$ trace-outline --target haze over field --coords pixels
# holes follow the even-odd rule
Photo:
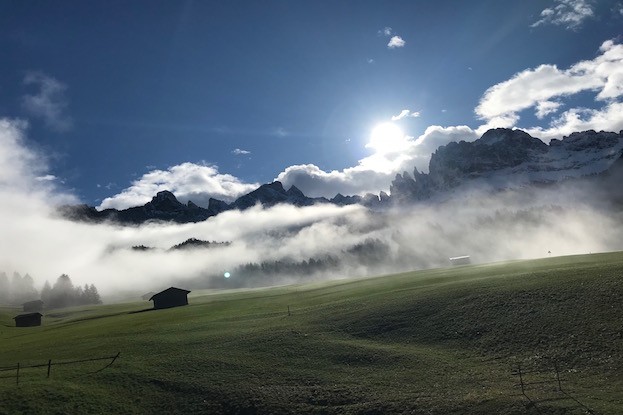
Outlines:
[[[0,271],[30,273],[39,285],[66,272],[77,284],[94,283],[105,297],[120,292],[143,292],[186,280],[212,287],[230,270],[232,281],[240,277],[234,271],[243,264],[277,261],[301,262],[336,255],[343,259],[337,268],[310,275],[288,275],[271,282],[286,283],[305,278],[339,278],[446,265],[450,256],[468,255],[482,262],[623,249],[623,219],[620,208],[606,200],[612,189],[595,188],[594,182],[568,183],[556,187],[524,188],[494,193],[473,186],[424,203],[375,212],[358,205],[279,206],[226,212],[196,224],[145,224],[133,227],[72,222],[55,215],[57,205],[85,203],[103,208],[124,208],[145,204],[159,191],[170,190],[184,202],[190,200],[205,208],[210,197],[231,201],[262,183],[280,180],[287,189],[294,184],[310,197],[388,192],[395,175],[415,168],[427,172],[431,154],[441,145],[461,140],[474,141],[491,127],[521,128],[548,143],[578,130],[623,130],[623,45],[620,37],[623,9],[619,1],[556,0],[550,2],[528,1],[503,7],[492,1],[475,6],[453,2],[395,2],[392,7],[373,3],[332,5],[327,1],[296,5],[276,1],[265,8],[245,2],[251,19],[228,4],[158,2],[151,17],[140,13],[142,3],[88,7],[72,3],[2,2],[0,49],[6,57],[0,66]],[[191,238],[232,243],[228,246],[170,252],[169,248]],[[377,247],[373,262],[363,262],[354,252],[367,243]],[[68,19],[63,27],[52,27],[46,17],[62,14]],[[175,34],[162,31],[171,16],[178,16]],[[147,252],[130,249],[138,244],[156,248]],[[125,40],[108,39],[100,33],[114,33]],[[447,27],[455,27],[462,35],[444,33]],[[326,15],[336,20],[327,28]]]
[[[360,205],[347,206],[319,205],[301,208],[287,205],[264,208],[259,206],[243,211],[227,211],[204,222],[185,224],[149,224],[133,227],[124,227],[112,224],[86,224],[60,219],[54,212],[54,204],[76,201],[75,197],[40,179],[32,167],[43,168],[46,160],[23,145],[23,130],[19,123],[4,120],[1,125],[3,177],[15,177],[2,183],[0,212],[3,222],[3,237],[0,242],[3,255],[0,268],[9,271],[29,272],[40,284],[45,279],[52,280],[66,272],[78,283],[94,282],[105,296],[118,291],[144,291],[187,279],[206,278],[223,278],[224,273],[246,263],[284,260],[301,261],[346,252],[358,244],[373,240],[387,247],[381,260],[372,264],[350,260],[316,278],[336,278],[446,265],[449,256],[470,255],[477,262],[540,257],[551,251],[553,255],[607,251],[623,248],[623,219],[619,210],[611,210],[601,196],[595,201],[588,186],[551,189],[526,189],[504,192],[493,195],[475,190],[457,194],[448,200],[373,213]],[[170,247],[192,237],[207,240],[232,241],[232,245],[208,249],[168,251]],[[280,282],[286,283],[309,279],[314,275],[292,275]],[[129,249],[138,245],[162,248],[144,252]],[[204,286],[216,285],[206,279]]]

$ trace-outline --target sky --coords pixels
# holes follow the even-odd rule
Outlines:
[[[280,179],[286,188],[295,185],[311,197],[387,192],[396,173],[416,169],[426,172],[431,154],[441,145],[460,140],[472,141],[492,127],[521,128],[546,142],[583,129],[623,131],[623,2],[617,1],[565,0],[481,1],[226,1],[0,1],[0,272],[30,274],[39,287],[65,273],[77,284],[94,283],[107,300],[121,292],[141,293],[196,281],[206,288],[227,272],[236,280],[235,270],[249,262],[302,261],[334,255],[342,257],[341,268],[322,275],[290,275],[283,283],[309,278],[344,278],[448,265],[448,257],[470,255],[475,263],[623,249],[622,213],[605,205],[604,196],[591,186],[565,184],[553,191],[526,188],[493,195],[472,189],[444,203],[370,212],[361,206],[318,205],[300,208],[286,205],[225,212],[198,224],[150,223],[129,227],[71,222],[56,215],[56,206],[69,203],[121,209],[146,203],[160,190],[171,190],[182,200],[206,206],[210,197],[231,201],[261,184]],[[371,240],[386,248],[384,260],[368,266],[349,254]],[[171,252],[169,248],[191,238],[232,244],[208,251]],[[156,248],[147,252],[131,250],[139,244]]]
[[[441,145],[460,140],[472,141],[491,127],[519,127],[547,142],[575,131],[590,129],[617,131],[623,129],[623,2],[602,0],[358,1],[70,1],[0,0],[0,118],[19,125],[23,146],[43,157],[37,179],[72,195],[75,201],[103,208],[125,208],[146,203],[159,190],[171,190],[184,202],[190,199],[205,207],[210,196],[230,201],[260,185],[277,179],[312,196],[388,191],[394,175],[403,171],[427,170],[429,156]]]

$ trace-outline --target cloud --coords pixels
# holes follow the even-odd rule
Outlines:
[[[486,90],[474,112],[485,121],[485,127],[490,127],[494,125],[508,127],[517,125],[521,111],[534,107],[537,117],[542,118],[558,110],[563,104],[564,99],[582,92],[594,92],[596,102],[603,102],[604,106],[599,110],[593,110],[589,118],[604,121],[599,123],[609,130],[620,124],[622,116],[611,111],[612,104],[623,95],[623,45],[607,40],[599,48],[600,54],[592,60],[581,61],[565,69],[560,69],[555,65],[541,65],[536,68],[521,71],[508,80],[495,85]],[[561,133],[569,128],[563,128],[565,119],[573,125],[580,125],[578,114],[587,112],[580,108],[571,108],[552,124],[551,134],[556,128]],[[609,117],[607,121],[604,117]]]
[[[405,46],[406,42],[399,36],[393,36],[390,40],[387,46],[390,49],[400,48]]]
[[[338,193],[345,194],[360,194],[371,193],[376,194],[380,191],[389,191],[389,187],[396,174],[406,170],[412,172],[415,166],[421,171],[428,171],[428,164],[432,153],[441,145],[454,141],[473,141],[478,137],[476,132],[467,126],[446,127],[436,126],[429,126],[422,135],[416,138],[405,135],[400,143],[396,143],[397,151],[393,152],[386,149],[380,150],[374,154],[360,160],[356,166],[341,170],[325,171],[312,164],[289,166],[275,178],[282,182],[286,188],[294,185],[310,196],[331,198]]]
[[[542,101],[537,103],[536,114],[537,118],[542,119],[551,114],[557,112],[562,103],[551,101]]]
[[[252,153],[250,151],[237,148],[232,151],[232,154],[237,155],[247,155]]]
[[[378,31],[378,35],[386,36],[387,37],[391,36],[392,32],[392,28],[390,27],[386,27]]]
[[[65,96],[66,86],[54,78],[46,75],[40,72],[31,72],[26,75],[23,81],[25,85],[34,85],[40,89],[36,94],[28,95],[24,95],[21,100],[22,108],[31,116],[42,119],[47,127],[58,132],[64,132],[70,130],[73,124],[72,119],[65,113],[68,105],[67,100]]]
[[[290,134],[286,129],[282,127],[279,127],[274,130],[274,135],[281,137],[285,137],[289,135]]]
[[[145,174],[120,193],[111,197],[104,199],[98,208],[102,209],[111,208],[121,209],[146,204],[158,191],[167,190],[173,192],[180,201],[185,202],[191,200],[200,206],[207,207],[208,202],[211,197],[227,201],[232,201],[238,197],[255,189],[259,185],[255,183],[243,183],[237,177],[227,174],[220,174],[216,166],[203,164],[197,164],[189,162],[170,167],[166,170],[154,170]]]
[[[131,296],[177,284],[191,289],[213,287],[221,280],[224,271],[232,271],[231,279],[245,278],[234,273],[238,266],[267,261],[301,261],[339,255],[343,261],[339,268],[315,275],[289,275],[272,282],[280,284],[308,279],[371,275],[448,265],[448,257],[468,254],[475,263],[545,256],[549,249],[555,255],[617,250],[621,248],[623,231],[618,212],[611,214],[605,209],[596,209],[585,203],[600,200],[574,185],[572,193],[561,189],[523,189],[494,195],[478,194],[467,197],[457,194],[448,202],[430,206],[422,204],[405,209],[371,213],[360,206],[340,207],[326,204],[300,208],[282,204],[268,209],[257,206],[245,211],[228,211],[201,223],[178,224],[151,223],[132,227],[121,227],[106,223],[94,225],[63,220],[53,214],[55,205],[72,198],[58,192],[51,181],[36,179],[48,175],[46,158],[25,146],[26,122],[0,119],[0,224],[3,236],[0,240],[0,270],[7,272],[17,271],[31,274],[40,288],[46,278],[52,282],[62,273],[68,274],[76,285],[94,283],[106,301],[126,293]],[[420,146],[427,151],[439,143],[475,136],[469,127],[430,127],[419,139],[404,138],[414,147]],[[346,252],[372,240],[387,248],[380,259],[361,264],[360,258],[349,258]],[[168,251],[169,247],[191,238],[232,242],[226,247],[191,251]],[[137,244],[157,248],[145,253],[129,249]],[[247,279],[238,284],[252,286],[255,280]],[[358,176],[371,173],[359,171]]]
[[[563,113],[557,118],[553,120],[549,126],[545,127],[534,127],[522,128],[531,135],[541,138],[545,143],[554,138],[560,139],[562,137],[577,131],[595,130],[596,131],[619,131],[623,130],[623,103],[617,102],[613,102],[600,109],[577,108],[573,108]]]
[[[391,117],[391,121],[396,121],[407,117],[411,117],[415,118],[420,116],[420,112],[415,111],[411,112],[410,110],[406,109],[404,109],[397,115]]]
[[[585,20],[594,16],[594,10],[591,0],[554,0],[558,4],[554,7],[546,8],[540,14],[541,19],[532,24],[531,27],[535,27],[550,24],[559,26],[563,26],[567,29],[576,30],[580,27]]]

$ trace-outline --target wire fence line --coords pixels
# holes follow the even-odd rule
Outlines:
[[[50,358],[47,363],[24,365],[19,362],[15,365],[11,366],[0,367],[0,373],[15,371],[16,374],[0,375],[0,379],[9,379],[14,378],[18,386],[20,381],[20,376],[24,376],[20,372],[25,369],[38,368],[47,368],[47,378],[50,378],[52,366],[67,365],[98,361],[106,360],[110,360],[109,364],[91,373],[98,373],[111,366],[120,356],[120,351],[115,356],[109,356],[66,361],[54,361]]]
[[[540,413],[539,409],[537,404],[548,402],[565,400],[573,402],[572,406],[582,411],[582,413],[594,414],[595,412],[582,403],[562,385],[568,380],[561,376],[561,370],[559,364],[556,360],[552,360],[550,364],[544,367],[541,365],[528,365],[517,362],[515,367],[512,369],[511,374],[518,377],[519,382],[515,386],[521,388],[521,395],[526,398],[530,406]]]

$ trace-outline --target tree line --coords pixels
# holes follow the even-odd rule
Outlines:
[[[52,285],[46,280],[40,292],[34,286],[34,279],[28,274],[22,275],[16,271],[10,279],[5,272],[0,272],[0,304],[12,305],[17,306],[29,301],[40,299],[44,302],[44,308],[59,308],[71,306],[93,304],[101,304],[101,298],[96,287],[92,284],[86,284],[83,286],[75,286],[68,275],[63,274],[57,278],[56,282]]]

